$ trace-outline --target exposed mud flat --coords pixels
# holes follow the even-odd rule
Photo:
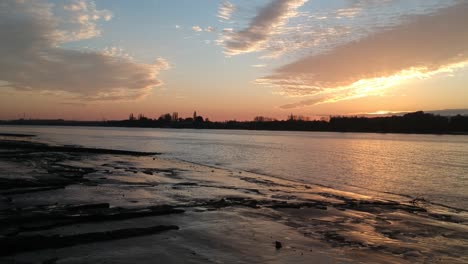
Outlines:
[[[468,263],[468,213],[464,210],[436,205],[421,199],[382,194],[371,197],[320,186],[285,180],[245,171],[232,171],[180,161],[162,159],[155,153],[146,153],[65,146],[51,146],[35,142],[0,139],[0,263],[159,263],[405,263]]]

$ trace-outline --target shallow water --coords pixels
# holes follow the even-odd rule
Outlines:
[[[73,144],[91,147],[99,147],[143,151],[154,151],[163,152],[165,157],[178,159],[226,168],[252,171],[288,179],[321,184],[342,189],[356,187],[364,193],[368,190],[423,197],[431,201],[461,208],[468,209],[468,136],[352,133],[292,132],[262,131],[213,130],[191,130],[132,128],[64,127],[23,126],[0,126],[0,132],[27,133],[38,135],[38,140],[62,144]]]

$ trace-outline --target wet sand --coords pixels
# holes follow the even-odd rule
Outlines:
[[[262,263],[468,263],[468,214],[465,210],[433,204],[425,200],[386,194],[365,195],[337,190],[323,186],[285,180],[245,171],[234,171],[174,160],[161,159],[158,154],[114,150],[83,148],[75,146],[52,146],[36,142],[27,135],[10,135],[0,135],[0,239],[0,263]]]

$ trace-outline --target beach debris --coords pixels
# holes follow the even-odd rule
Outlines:
[[[281,249],[282,247],[282,243],[278,241],[275,241],[275,248],[277,249]]]
[[[410,203],[414,206],[422,206],[428,203],[429,203],[429,201],[423,197],[422,196],[418,196],[409,201],[411,202]]]

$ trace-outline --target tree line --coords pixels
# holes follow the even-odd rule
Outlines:
[[[327,120],[310,120],[306,117],[290,115],[286,120],[279,120],[272,118],[257,116],[251,121],[235,121],[213,122],[208,119],[201,116],[194,112],[193,117],[180,118],[177,112],[164,114],[156,118],[148,118],[142,114],[136,115],[130,114],[129,118],[125,120],[97,121],[81,121],[53,120],[29,120],[23,119],[7,121],[0,121],[0,124],[23,125],[55,125],[80,126],[136,127],[167,128],[223,129],[262,130],[307,131],[364,132],[397,133],[422,133],[445,134],[468,134],[468,116],[457,115],[455,116],[443,116],[420,111],[397,116],[368,117],[352,116],[332,116]]]

